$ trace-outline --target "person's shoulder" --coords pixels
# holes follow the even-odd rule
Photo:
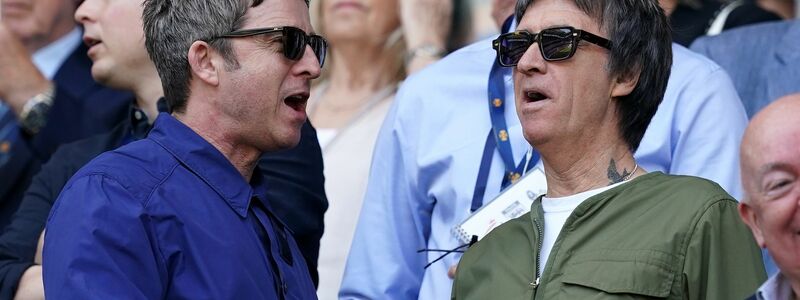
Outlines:
[[[779,40],[792,26],[796,26],[797,21],[783,21],[765,22],[731,29],[714,36],[705,36],[697,39],[691,46],[692,50],[710,57],[715,60],[724,57],[742,57],[746,55],[751,54],[755,51],[764,51],[765,48],[769,48]]]
[[[125,129],[120,124],[109,132],[93,135],[89,137],[62,145],[53,154],[48,164],[53,163],[64,165],[75,165],[82,166],[102,153],[113,149],[115,140],[119,138],[119,131]]]
[[[673,58],[672,75],[670,81],[677,77],[680,78],[694,77],[707,76],[722,69],[722,67],[714,61],[703,55],[676,43],[672,44]]]
[[[113,181],[120,185],[133,195],[143,199],[159,184],[169,175],[178,163],[168,152],[154,142],[148,139],[143,139],[101,154],[93,159],[76,173],[69,182],[73,182],[82,178],[93,176],[100,176],[107,180]]]
[[[724,202],[736,204],[736,200],[719,185],[713,181],[703,178],[694,176],[665,174],[658,172],[651,175],[645,180],[639,181],[641,189],[631,189],[632,192],[648,194],[658,194],[658,197],[647,197],[656,201],[668,201],[671,206],[687,210],[696,210],[711,206],[716,203]]]

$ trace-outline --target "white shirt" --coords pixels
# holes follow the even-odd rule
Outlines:
[[[64,36],[59,39],[36,51],[32,56],[32,60],[34,64],[47,79],[52,80],[55,75],[62,65],[72,53],[79,46],[82,41],[82,32],[77,26],[74,29]]]
[[[334,128],[318,128],[316,130],[317,132],[317,136],[320,147],[324,149],[336,136],[338,132],[338,130]]]
[[[545,223],[544,228],[544,235],[542,245],[540,252],[539,274],[543,274],[545,266],[551,251],[566,221],[575,209],[578,206],[587,199],[608,190],[623,184],[628,181],[624,181],[615,184],[583,192],[569,196],[554,198],[542,197],[542,206],[544,214]]]

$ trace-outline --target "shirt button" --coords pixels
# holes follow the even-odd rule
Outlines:
[[[281,288],[282,288],[282,292],[285,296],[286,295],[288,291],[288,287],[286,283],[284,282],[283,281]]]

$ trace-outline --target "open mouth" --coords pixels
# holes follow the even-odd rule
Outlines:
[[[542,91],[536,90],[529,90],[524,93],[526,102],[536,102],[544,100],[549,99],[548,95]]]
[[[305,112],[307,101],[309,97],[309,93],[300,93],[294,94],[289,96],[284,99],[284,103],[291,108],[296,111],[301,111]]]
[[[89,37],[84,37],[83,40],[86,46],[90,48],[95,45],[100,44],[101,42],[100,40]]]

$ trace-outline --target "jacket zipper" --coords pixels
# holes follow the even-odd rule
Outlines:
[[[535,271],[536,277],[534,281],[530,283],[534,290],[534,300],[538,291],[538,286],[540,285],[541,275],[539,271],[539,265],[541,262],[541,250],[543,242],[543,235],[541,227],[537,221],[534,221],[538,234],[537,248],[535,249],[536,253],[536,260]]]

